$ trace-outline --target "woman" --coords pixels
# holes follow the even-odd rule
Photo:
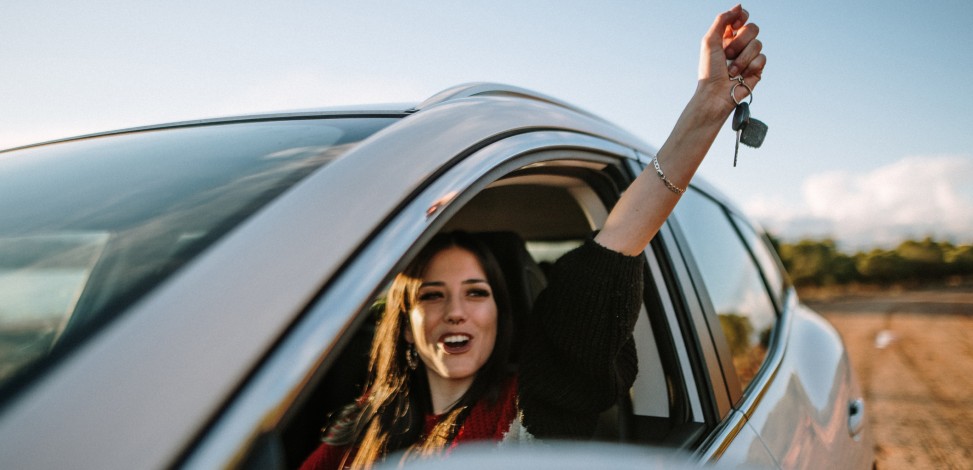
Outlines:
[[[512,333],[509,303],[500,271],[490,253],[473,237],[460,233],[437,236],[393,282],[372,350],[369,382],[362,398],[345,408],[329,426],[323,443],[305,463],[305,468],[367,467],[395,451],[404,450],[407,456],[437,454],[462,442],[476,440],[519,441],[537,438],[584,438],[592,432],[599,412],[611,406],[621,391],[629,390],[637,370],[632,332],[639,309],[643,267],[640,255],[672,210],[735,104],[733,77],[742,77],[746,87],[736,87],[738,101],[757,85],[766,61],[755,25],[747,23],[748,13],[739,5],[718,16],[702,41],[698,87],[657,156],[657,166],[641,174],[624,193],[595,237],[558,260],[549,277],[549,284],[521,326],[517,373],[508,370]]]

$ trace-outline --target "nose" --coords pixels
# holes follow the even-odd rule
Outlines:
[[[463,323],[466,319],[466,314],[465,309],[461,301],[450,301],[448,304],[444,320],[447,324],[456,325]]]

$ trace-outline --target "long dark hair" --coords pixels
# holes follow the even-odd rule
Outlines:
[[[352,443],[355,455],[350,465],[354,468],[367,468],[390,452],[406,449],[408,454],[428,455],[439,452],[451,442],[474,404],[483,399],[494,401],[498,399],[500,386],[508,371],[508,362],[512,345],[513,327],[509,295],[499,264],[486,246],[473,235],[463,232],[450,232],[436,235],[404,270],[395,277],[386,298],[386,305],[372,344],[369,368],[369,377],[354,425],[348,428],[347,442]],[[409,346],[405,339],[405,329],[410,328],[409,313],[416,304],[419,287],[433,257],[444,249],[455,247],[468,251],[477,258],[487,277],[497,308],[497,337],[490,357],[477,373],[470,388],[442,417],[426,438],[421,441],[425,416],[433,411],[425,367],[420,360],[417,369],[410,369],[406,359]]]

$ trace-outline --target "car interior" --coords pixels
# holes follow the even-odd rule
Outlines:
[[[621,170],[613,165],[597,164],[578,160],[549,163],[538,167],[523,168],[493,182],[466,202],[439,230],[462,230],[475,234],[489,246],[502,267],[511,295],[515,319],[529,315],[534,298],[546,286],[545,271],[557,257],[582,243],[596,227],[601,226],[626,181]],[[673,344],[655,285],[647,274],[645,301],[635,334],[639,358],[639,376],[630,393],[620,397],[616,405],[602,414],[594,439],[600,441],[646,443],[679,447],[687,445],[686,424],[690,421],[685,388]],[[284,428],[285,455],[289,465],[298,465],[320,442],[321,429],[327,424],[329,415],[358,397],[366,379],[368,356],[376,321],[382,315],[380,295],[373,304],[369,317],[347,342],[339,358],[301,402],[302,408]]]

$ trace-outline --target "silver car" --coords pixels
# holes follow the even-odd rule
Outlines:
[[[392,105],[235,117],[129,129],[18,148],[0,153],[0,468],[294,467],[314,448],[328,414],[360,393],[374,320],[373,309],[392,277],[435,232],[460,228],[485,238],[501,260],[519,314],[529,309],[549,263],[600,227],[619,194],[652,158],[655,149],[606,121],[553,98],[506,85],[471,84],[448,89],[417,105]],[[595,439],[633,446],[674,448],[698,462],[765,468],[871,468],[874,458],[862,397],[840,337],[826,321],[800,303],[765,235],[717,191],[697,179],[645,252],[647,271],[643,311],[635,330],[641,372],[631,391],[603,415]]]

